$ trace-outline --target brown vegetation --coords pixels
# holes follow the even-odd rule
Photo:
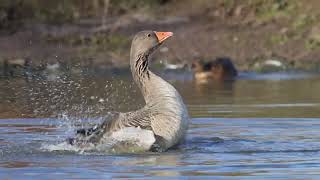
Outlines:
[[[129,53],[130,41],[132,34],[143,29],[175,31],[175,37],[166,44],[168,51],[158,53],[156,57],[166,57],[171,63],[190,62],[196,57],[211,58],[222,56],[228,56],[235,60],[235,63],[240,70],[255,70],[257,62],[269,59],[277,59],[290,68],[319,70],[320,44],[319,1],[315,0],[219,0],[215,1],[205,0],[194,1],[190,0],[134,0],[130,1],[118,0],[95,0],[91,1],[77,0],[62,0],[54,1],[32,0],[28,1],[16,0],[5,0],[0,3],[0,27],[1,31],[0,42],[0,64],[5,59],[30,57],[35,65],[44,64],[51,60],[59,61],[71,66],[84,67],[102,67],[127,66]]]

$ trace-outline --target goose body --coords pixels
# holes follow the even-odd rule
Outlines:
[[[135,36],[132,43],[130,57],[130,65],[134,81],[140,89],[145,101],[145,106],[139,110],[123,113],[116,113],[106,120],[99,126],[89,129],[84,129],[78,130],[75,138],[69,139],[69,143],[73,145],[79,145],[83,146],[88,143],[95,144],[99,144],[103,143],[111,138],[120,141],[136,141],[146,150],[164,151],[176,145],[183,140],[189,123],[189,117],[187,109],[180,95],[173,86],[152,72],[148,69],[149,57],[162,43],[163,41],[172,36],[171,32],[142,31]]]

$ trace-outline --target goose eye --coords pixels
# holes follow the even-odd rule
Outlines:
[[[151,37],[151,34],[149,34],[146,36]]]

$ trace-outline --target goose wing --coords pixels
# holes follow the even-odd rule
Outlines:
[[[151,125],[151,117],[149,112],[143,109],[140,110],[123,114],[123,117],[119,118],[119,119],[118,123],[117,121],[118,127],[140,127],[141,129],[145,129],[152,130]]]
[[[141,129],[145,129],[152,130],[150,116],[144,111],[141,110],[132,112],[124,113],[113,113],[108,116],[101,124],[90,128],[86,128],[78,129],[76,132],[76,136],[73,138],[68,138],[67,141],[68,143],[73,145],[76,144],[95,143],[93,144],[99,143],[100,139],[102,138],[104,134],[119,130],[119,129],[127,127],[140,127]]]
[[[89,143],[98,143],[102,136],[109,130],[113,127],[114,127],[119,118],[120,114],[121,113],[110,113],[101,124],[97,125],[93,126],[95,127],[77,129],[75,137],[67,139],[67,142],[72,145],[77,145]]]

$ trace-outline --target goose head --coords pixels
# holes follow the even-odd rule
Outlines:
[[[141,31],[134,36],[131,47],[131,59],[135,59],[136,57],[141,55],[148,56],[153,52],[167,39],[173,35],[173,33],[171,32],[165,32],[147,31]]]

